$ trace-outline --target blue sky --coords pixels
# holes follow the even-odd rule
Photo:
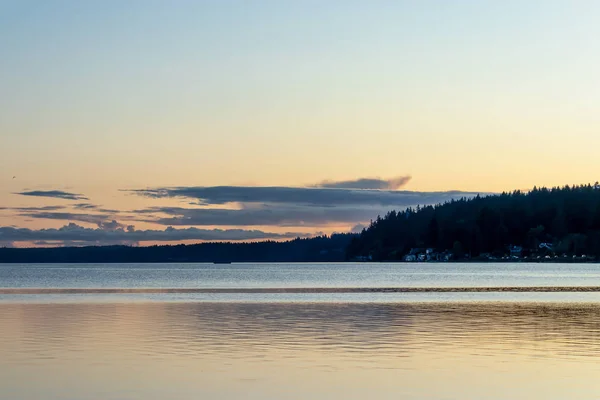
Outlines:
[[[595,78],[600,67],[600,3],[593,1],[175,1],[0,1],[0,141],[0,207],[0,226],[15,226],[30,229],[59,228],[73,220],[23,218],[14,208],[65,205],[65,200],[16,195],[27,190],[58,190],[83,194],[101,208],[125,211],[183,206],[182,199],[137,196],[124,191],[150,188],[239,186],[244,187],[308,187],[324,180],[339,182],[370,178],[412,177],[402,189],[421,193],[446,191],[487,192],[595,181],[598,169],[600,81]],[[365,220],[364,214],[324,231],[348,229]],[[127,214],[138,229],[158,229],[144,217],[138,220]],[[306,223],[297,228],[304,233],[324,229]],[[234,202],[223,207],[233,210],[250,206]],[[280,227],[260,226],[262,230],[281,231]]]

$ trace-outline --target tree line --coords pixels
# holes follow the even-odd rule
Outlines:
[[[223,242],[216,242],[187,245],[166,245],[141,247],[119,246],[54,247],[50,248],[0,248],[0,263],[109,263],[120,262],[124,263],[179,262],[333,262],[344,261],[347,247],[354,234],[334,234],[330,236],[320,236],[312,238],[299,238],[285,242],[269,241],[243,243]]]
[[[455,258],[475,257],[485,253],[500,257],[509,253],[510,246],[521,246],[525,254],[551,253],[555,255],[587,255],[600,258],[600,184],[594,184],[546,188],[535,188],[528,192],[516,191],[493,195],[464,198],[437,205],[411,208],[401,211],[391,211],[383,217],[379,216],[358,236],[352,239],[347,249],[347,259],[369,256],[374,260],[400,260],[414,248],[431,248],[440,251],[451,251]]]

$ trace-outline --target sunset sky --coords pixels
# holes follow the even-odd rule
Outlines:
[[[532,187],[596,182],[600,168],[600,1],[432,1],[278,1],[0,1],[0,246],[127,243],[136,244],[230,240],[278,239],[358,229],[379,214],[420,204],[432,204],[458,197]]]

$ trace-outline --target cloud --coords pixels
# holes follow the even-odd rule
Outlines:
[[[133,211],[134,214],[152,216],[141,221],[164,225],[187,226],[298,226],[354,225],[367,222],[394,209],[402,209],[413,206],[443,203],[458,198],[475,196],[476,193],[455,191],[439,192],[421,192],[374,189],[371,187],[397,187],[408,181],[409,177],[399,177],[387,180],[374,179],[362,179],[354,181],[320,183],[331,187],[308,188],[288,187],[262,187],[240,186],[154,188],[141,190],[132,190],[135,194],[158,199],[177,197],[197,201],[197,208],[171,207],[154,207]],[[234,203],[238,205],[236,209],[215,206]]]
[[[114,214],[118,214],[122,212],[120,210],[112,209],[101,208],[101,206],[96,205],[92,204],[88,204],[82,205],[80,203],[79,207],[75,206],[74,209],[79,210],[83,210],[94,211],[100,213]]]
[[[39,212],[52,211],[59,210],[67,208],[63,206],[43,206],[41,207],[0,207],[0,210],[6,210],[22,212]]]
[[[396,190],[406,185],[411,180],[411,176],[399,176],[391,179],[371,178],[363,178],[354,180],[340,181],[324,181],[313,186],[319,188],[342,189],[361,189],[384,190]]]
[[[15,211],[16,216],[32,219],[43,219],[70,222],[65,227],[55,230],[23,231],[13,227],[0,228],[13,236],[19,234],[34,237],[26,240],[30,242],[93,243],[125,243],[132,244],[143,241],[216,240],[252,240],[290,238],[302,235],[296,233],[282,234],[248,229],[265,226],[287,227],[291,230],[321,229],[335,227],[343,227],[358,232],[373,219],[393,209],[399,210],[420,205],[429,205],[442,203],[455,199],[474,196],[478,193],[457,191],[424,192],[397,190],[410,180],[410,176],[401,176],[388,179],[366,178],[344,181],[325,181],[309,187],[262,186],[162,187],[128,190],[132,194],[156,199],[179,198],[190,205],[178,207],[160,205],[129,211],[108,210],[88,201],[73,202],[68,207],[60,206],[5,208]],[[42,196],[76,200],[88,200],[83,195],[59,191],[31,191],[19,193],[28,196]],[[123,221],[149,223],[169,228],[163,230],[138,231],[132,225],[126,226]],[[95,224],[94,228],[82,228],[79,224]],[[0,241],[7,242],[16,240],[8,237],[0,237]],[[234,226],[241,229],[226,229]]]
[[[98,207],[97,205],[89,203],[78,203],[73,205],[73,208],[80,210],[84,210],[97,209]]]
[[[0,243],[25,242],[69,242],[83,244],[132,243],[148,241],[154,242],[192,240],[213,241],[230,241],[276,239],[288,239],[307,235],[293,232],[283,233],[274,233],[257,230],[229,229],[202,229],[194,228],[178,229],[171,227],[161,230],[136,230],[131,227],[111,229],[95,228],[87,228],[71,223],[60,228],[34,230],[26,228],[0,227]]]
[[[99,208],[99,206],[87,203],[74,204],[71,209],[78,210],[87,210],[99,213],[104,213],[104,215],[98,214],[85,214],[66,212],[55,212],[61,210],[65,210],[70,207],[58,205],[35,207],[0,207],[0,211],[14,211],[18,213],[17,215],[34,218],[43,219],[71,220],[85,222],[91,222],[96,223],[96,220],[89,221],[96,216],[101,216],[105,219],[112,215],[118,214],[121,212],[117,210]]]
[[[435,192],[422,192],[387,190],[361,189],[280,187],[218,186],[215,187],[187,187],[157,188],[130,190],[129,192],[139,195],[152,198],[178,198],[195,199],[202,205],[220,205],[230,203],[264,203],[327,206],[357,205],[366,206],[374,206],[403,207],[428,204],[436,204],[462,197],[471,197],[479,193],[457,191]]]
[[[114,220],[108,222],[102,221],[98,223],[98,227],[101,229],[111,231],[115,231],[117,230],[126,228],[126,226]]]
[[[140,214],[163,214],[167,216],[144,219],[143,221],[164,225],[191,226],[322,226],[338,223],[343,224],[367,221],[386,211],[382,208],[362,207],[328,207],[306,206],[295,206],[272,204],[240,209],[187,208],[177,207],[154,207],[133,212]]]
[[[219,187],[196,187],[158,188],[132,191],[138,195],[160,198],[180,197],[197,207],[186,207],[159,206],[129,211],[106,210],[88,202],[75,203],[71,210],[54,210],[58,206],[22,208],[17,215],[24,218],[43,219],[94,224],[106,230],[124,229],[123,221],[135,221],[167,226],[228,227],[270,226],[289,227],[301,227],[350,226],[367,223],[379,215],[383,215],[392,209],[403,209],[407,207],[442,203],[457,198],[474,196],[475,193],[454,191],[442,192],[421,192],[371,189],[329,188],[223,186]],[[401,177],[388,180],[367,181],[362,179],[350,182],[327,183],[333,186],[356,186],[369,187],[385,185],[389,187],[399,184],[408,177]],[[235,203],[237,208],[221,207],[227,203]]]
[[[27,191],[15,193],[16,194],[26,196],[43,197],[47,197],[60,199],[71,200],[90,200],[83,195],[79,194],[72,193],[59,190],[51,190],[47,191],[39,190],[33,191]]]
[[[101,206],[95,204],[89,203],[78,203],[71,206],[76,210],[84,210],[100,212],[105,213],[116,214],[120,212],[119,210],[101,208]]]
[[[87,214],[81,213],[59,212],[27,212],[19,214],[19,216],[24,217],[39,219],[61,220],[66,221],[73,221],[90,223],[95,224],[101,224],[111,219],[113,215],[103,214]]]

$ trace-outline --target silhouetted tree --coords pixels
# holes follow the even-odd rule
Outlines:
[[[482,253],[507,254],[510,245],[524,246],[527,253],[538,253],[540,243],[552,243],[555,247],[554,253],[583,254],[592,254],[600,257],[600,184],[588,185],[547,188],[535,188],[529,192],[515,191],[495,195],[455,200],[433,206],[419,206],[401,211],[393,211],[383,217],[379,217],[353,241],[347,252],[347,258],[368,254],[379,260],[400,259],[414,247],[429,247],[457,252],[456,243],[460,243],[460,252],[476,256]]]

